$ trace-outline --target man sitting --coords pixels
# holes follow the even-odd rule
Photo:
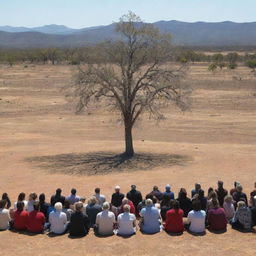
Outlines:
[[[142,218],[140,226],[143,233],[149,234],[153,234],[161,231],[161,216],[159,211],[155,206],[154,208],[153,202],[151,199],[147,199],[145,202],[146,207],[141,209],[140,215]]]
[[[115,193],[112,194],[111,204],[116,207],[117,207],[117,208],[121,206],[123,198],[124,198],[124,194],[120,193],[120,186],[116,186],[115,189]]]
[[[174,197],[174,192],[171,191],[171,187],[168,183],[165,187],[165,193],[164,191],[163,195],[169,195],[170,199],[173,200],[174,200],[175,196]]]
[[[126,197],[131,201],[132,201],[132,202],[134,206],[136,210],[138,206],[138,205],[142,200],[142,196],[141,192],[136,189],[136,185],[132,185],[131,188],[132,189],[128,192]]]
[[[158,199],[157,200],[161,201],[163,197],[163,193],[158,189],[158,186],[154,186],[153,189],[149,194],[150,195],[154,196]]]
[[[96,196],[95,198],[94,196],[89,199],[89,202],[86,208],[86,213],[89,219],[90,223],[90,227],[94,227],[96,221],[96,217],[98,213],[102,211],[102,207],[98,204],[97,205],[97,201]]]
[[[130,236],[134,234],[135,234],[136,230],[135,228],[136,226],[136,219],[135,215],[130,213],[130,206],[127,204],[123,206],[124,213],[119,214],[117,219],[118,229],[117,234],[121,236]]]
[[[240,201],[244,201],[247,207],[248,205],[247,196],[244,192],[243,194],[243,189],[242,185],[237,185],[236,190],[237,191],[233,193],[233,198],[235,202],[235,207],[236,207],[238,202]]]
[[[61,195],[62,191],[59,187],[56,191],[56,194],[52,196],[51,195],[51,200],[50,202],[52,207],[53,205],[54,207],[55,203],[59,202],[63,203],[61,204],[63,205],[65,201],[65,197]]]
[[[80,197],[76,195],[76,191],[77,192],[75,188],[74,187],[71,191],[71,195],[67,196],[66,198],[67,202],[68,200],[70,204],[73,205],[80,200]]]
[[[88,234],[90,227],[89,217],[82,212],[83,208],[83,204],[82,202],[78,202],[76,203],[75,204],[75,212],[71,215],[69,227],[71,237],[72,236],[77,236],[79,237],[84,236]]]
[[[94,195],[97,200],[98,204],[101,206],[103,206],[103,204],[106,200],[106,197],[102,194],[100,192],[100,188],[96,188],[95,191],[95,195]]]
[[[27,226],[29,213],[23,209],[25,205],[23,201],[18,201],[16,205],[17,210],[14,213],[14,218],[13,216],[14,224],[14,229],[19,231],[26,230]]]
[[[29,232],[36,233],[41,233],[44,231],[45,217],[43,213],[39,211],[39,208],[40,206],[38,201],[35,201],[33,206],[34,210],[31,212],[29,212],[27,227],[27,229]]]
[[[5,230],[9,229],[9,223],[11,220],[10,214],[8,209],[5,208],[7,203],[5,200],[0,200],[0,230]]]
[[[104,236],[113,235],[114,226],[115,222],[115,217],[114,213],[109,211],[110,207],[109,203],[108,202],[104,202],[106,203],[103,203],[103,211],[97,214],[96,221],[96,234]]]
[[[57,204],[56,202],[54,206],[55,210],[56,211],[52,211],[49,216],[50,230],[52,233],[59,234],[64,234],[67,228],[67,217],[66,213],[62,212],[62,205],[59,201]]]

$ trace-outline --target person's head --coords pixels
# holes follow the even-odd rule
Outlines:
[[[211,186],[208,190],[208,196],[210,196],[210,195],[214,190]]]
[[[214,191],[213,191],[209,194],[209,198],[212,199],[217,199],[217,197],[218,197],[216,192]]]
[[[153,200],[153,196],[150,192],[150,194],[147,194],[145,198],[148,199],[149,199]]]
[[[195,183],[195,190],[198,191],[201,189],[201,184],[197,183]]]
[[[127,204],[126,203],[123,207],[123,211],[126,212],[130,213],[130,206]]]
[[[201,209],[201,204],[199,200],[193,200],[192,203],[192,209],[195,211],[200,211]]]
[[[108,202],[104,202],[103,204],[103,208],[102,206],[103,210],[109,210],[110,208],[110,204]]]
[[[56,195],[61,195],[62,191],[59,187],[57,190],[56,188]]]
[[[237,188],[238,185],[240,185],[240,182],[236,181],[234,183],[234,188]]]
[[[240,185],[237,185],[236,189],[238,192],[242,192],[243,191],[243,187],[239,184]]]
[[[246,203],[243,201],[239,201],[237,204],[237,209],[239,209],[245,207],[246,207]]]
[[[23,211],[24,207],[24,202],[22,201],[18,201],[17,204],[17,211]]]
[[[173,209],[178,210],[180,208],[180,204],[178,200],[173,200],[173,201],[172,205]]]
[[[131,190],[136,190],[136,185],[131,185]]]
[[[77,192],[75,188],[72,188],[71,190],[71,194],[74,195],[76,195],[76,191]]]
[[[116,186],[115,187],[115,192],[118,193],[120,192],[120,186],[118,185]]]
[[[156,204],[158,200],[155,196],[152,196],[152,200],[153,204]]]
[[[81,202],[76,202],[75,204],[75,208],[76,212],[81,212],[83,208],[83,203]]]
[[[146,206],[151,207],[153,205],[153,201],[150,199],[146,199],[145,204]]]
[[[204,190],[200,189],[199,190],[198,192],[199,198],[203,198],[204,196]]]
[[[153,191],[158,191],[158,186],[154,186],[153,189]]]
[[[2,196],[2,200],[8,200],[9,198],[8,194],[7,193],[3,193]]]
[[[86,202],[86,198],[85,197],[81,197],[80,200],[80,202],[85,203]]]
[[[6,208],[5,207],[7,202],[5,201],[7,200],[0,200],[0,209]]]
[[[122,205],[128,204],[129,202],[128,198],[123,198],[122,201]]]
[[[37,194],[36,193],[32,193],[30,194],[29,195],[29,201],[35,201],[37,198]]]
[[[70,209],[70,202],[67,200],[65,200],[64,203],[63,207],[65,208],[63,209]]]
[[[181,188],[179,192],[179,198],[186,198],[187,196],[187,192],[185,188]]]
[[[56,211],[61,211],[63,207],[62,208],[62,203],[60,202],[56,202],[58,203],[55,203],[54,207]]]
[[[223,188],[223,183],[224,185],[223,181],[218,181],[218,188],[221,189]]]
[[[45,201],[45,194],[43,193],[39,195],[39,201],[40,203],[44,203]]]
[[[213,200],[212,198],[212,204],[213,208],[219,208],[219,203],[218,199],[214,198]]]
[[[171,191],[171,187],[168,183],[165,187],[166,192],[170,192]]]
[[[92,196],[90,199],[90,204],[95,205],[97,202],[97,200],[95,196]]]
[[[95,192],[96,194],[100,194],[100,188],[95,188]]]
[[[33,204],[34,209],[35,211],[39,211],[40,207],[39,201],[35,201]]]
[[[25,200],[25,196],[26,196],[24,192],[21,192],[18,196],[18,201],[24,201]]]
[[[233,201],[233,197],[231,195],[227,195],[226,197],[225,195],[224,201],[227,203],[232,203]]]

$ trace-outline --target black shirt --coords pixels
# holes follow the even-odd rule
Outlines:
[[[76,213],[72,213],[70,221],[70,225],[69,227],[70,231],[70,235],[73,236],[83,236],[87,235],[89,230],[90,226],[89,227],[90,224],[88,216],[84,214],[81,212],[74,212]]]
[[[90,204],[88,205],[87,205],[86,209],[86,213],[89,219],[90,225],[92,228],[93,226],[94,225],[96,221],[96,217],[98,213],[102,211],[102,207],[100,205],[96,204]]]
[[[48,216],[49,218],[48,213],[48,209],[50,205],[48,203],[44,202],[40,202],[40,212],[42,212],[45,216],[48,221]]]
[[[127,198],[131,201],[132,201],[136,209],[137,209],[138,204],[142,201],[142,195],[140,191],[135,190],[131,190],[131,191],[127,193]]]
[[[111,204],[116,207],[120,207],[122,205],[122,201],[124,197],[124,194],[117,192],[112,194]]]
[[[51,198],[51,205],[53,206],[56,204],[54,203],[61,202],[63,205],[65,201],[65,197],[64,196],[55,194],[55,196],[54,194]]]
[[[180,204],[180,208],[182,209],[184,213],[184,217],[187,217],[188,213],[192,210],[192,203],[191,199],[190,199],[187,197],[180,197],[176,199],[178,200]]]

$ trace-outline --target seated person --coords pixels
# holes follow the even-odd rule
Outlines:
[[[24,210],[24,205],[25,205],[23,201],[18,201],[16,205],[17,210],[15,210],[14,215],[14,220],[13,218],[14,224],[14,229],[19,231],[26,230],[27,228],[28,218],[29,214],[28,212]]]
[[[192,210],[192,203],[191,199],[187,197],[187,192],[185,188],[181,188],[177,199],[179,201],[180,207],[183,211],[184,213],[184,217],[187,217],[188,213]]]
[[[212,205],[211,210],[210,208],[207,214],[207,220],[209,227],[210,230],[215,231],[219,231],[226,230],[227,226],[227,221],[224,209],[222,208],[220,208],[219,203],[217,199],[212,199],[211,203]]]
[[[121,236],[130,236],[136,233],[136,218],[134,214],[130,213],[130,207],[127,203],[123,208],[124,209],[124,213],[119,214],[117,219],[117,223],[118,227],[117,234]]]
[[[164,195],[168,195],[171,197],[169,198],[173,200],[175,198],[174,194],[175,193],[171,191],[171,187],[168,183],[165,187],[165,192],[163,192],[163,197]]]
[[[197,193],[198,195],[200,188],[201,190],[201,185],[199,183],[195,183],[195,188],[191,190],[191,198],[193,198]]]
[[[89,231],[90,227],[89,219],[88,216],[83,213],[83,204],[82,202],[78,202],[76,203],[75,204],[75,212],[71,215],[69,227],[69,232],[71,236],[77,236],[79,237],[87,235]]]
[[[235,206],[236,207],[238,202],[240,201],[244,201],[247,206],[248,206],[247,196],[244,192],[243,194],[243,187],[241,185],[237,185],[236,190],[237,191],[233,193],[233,197]]]
[[[172,207],[172,201],[174,201],[170,199],[170,195],[166,194],[163,197],[163,199],[160,204],[160,212],[162,220],[165,221],[166,219],[166,214]]]
[[[37,198],[37,194],[35,193],[31,193],[29,196],[27,207],[27,211],[30,212],[34,211],[34,204]]]
[[[6,209],[7,201],[5,200],[0,200],[0,230],[5,230],[9,229],[9,223],[11,220],[10,214],[8,209]]]
[[[161,201],[163,196],[163,193],[159,190],[157,186],[155,186],[154,185],[153,190],[148,194],[151,195],[157,198],[157,200]]]
[[[5,207],[6,209],[10,209],[11,205],[11,201],[7,193],[3,193],[2,196],[2,200],[5,200],[6,202],[6,206]]]
[[[122,205],[122,201],[124,197],[124,193],[123,195],[120,191],[120,186],[116,186],[115,189],[115,193],[112,194],[111,203],[114,206],[118,208],[119,207]]]
[[[90,227],[94,227],[96,221],[96,217],[98,213],[102,211],[102,207],[98,204],[97,205],[97,201],[96,196],[95,198],[94,196],[89,199],[89,202],[86,208],[86,213],[89,219],[90,223]]]
[[[240,230],[244,230],[248,231],[251,230],[252,226],[252,220],[251,211],[244,201],[239,201],[237,204],[237,210],[236,210],[234,218],[231,221],[232,228]]]
[[[122,200],[122,204],[120,208],[119,209],[119,213],[123,213],[124,211],[123,206],[124,208],[124,205],[128,204],[130,207],[130,212],[134,214],[136,214],[136,210],[134,205],[132,201],[127,198],[125,198]]]
[[[53,208],[55,204],[55,203],[60,202],[61,202],[63,206],[65,199],[65,197],[61,195],[62,191],[59,187],[57,190],[56,188],[56,194],[51,196],[51,198],[50,203]]]
[[[96,197],[97,201],[100,206],[103,206],[103,204],[106,200],[106,199],[105,195],[101,194],[100,192],[100,188],[96,188],[95,191],[95,195],[94,196]]]
[[[227,220],[231,220],[234,216],[235,212],[235,208],[233,202],[233,197],[231,195],[227,195],[224,199],[223,207],[224,209]]]
[[[55,211],[52,211],[49,216],[50,230],[52,233],[57,234],[63,234],[66,232],[67,226],[67,217],[66,213],[62,212],[62,205],[59,201],[58,203],[55,203],[54,208],[55,206]]]
[[[76,191],[77,193],[76,189],[73,188],[71,191],[71,195],[67,196],[66,198],[67,202],[68,200],[70,204],[73,205],[77,202],[80,201],[80,197],[76,195]]]
[[[145,203],[146,205],[146,207],[141,210],[140,215],[142,218],[140,225],[141,231],[144,233],[149,234],[153,234],[161,231],[161,216],[159,211],[155,206],[154,208],[153,202],[151,199],[147,199]]]
[[[166,216],[166,220],[164,226],[166,231],[172,233],[180,233],[184,231],[183,216],[184,213],[182,209],[180,209],[179,201],[175,200],[174,199],[173,205],[173,209],[167,211]]]
[[[66,200],[65,199],[62,211],[63,212],[65,213],[67,217],[67,221],[69,222],[72,214],[74,212],[70,207],[70,202]]]
[[[188,213],[188,217],[189,231],[196,234],[205,233],[205,226],[206,212],[203,210],[201,210],[201,203],[200,201],[195,199],[195,200],[192,201],[192,208],[193,210]]]
[[[48,217],[49,217],[48,213],[48,209],[50,205],[51,204],[46,203],[45,200],[45,194],[43,193],[39,195],[39,198],[40,210],[43,214],[44,213],[46,220],[47,221],[48,221]]]
[[[218,181],[218,189],[216,189],[216,191],[220,207],[223,207],[224,199],[227,196],[228,192],[225,188],[224,190],[223,183],[224,185],[223,181]]]
[[[254,201],[252,202],[254,206],[251,207],[252,221],[252,226],[255,226],[256,224],[256,195],[255,195],[252,200]]]
[[[113,212],[109,211],[110,207],[110,205],[108,202],[104,202],[103,205],[103,211],[97,214],[96,218],[96,222],[95,224],[96,228],[95,229],[97,234],[100,235],[104,236],[113,235],[114,225],[116,221],[115,220],[115,215]]]
[[[26,198],[26,194],[22,192],[18,195],[17,201],[14,203],[14,210],[17,210],[17,204],[20,200],[21,201],[24,203],[24,209],[27,210],[27,204],[28,202],[24,199]]]
[[[44,231],[45,217],[43,213],[39,211],[40,206],[38,201],[35,201],[33,205],[33,211],[29,212],[27,225],[27,229],[29,232],[36,233],[41,233]]]

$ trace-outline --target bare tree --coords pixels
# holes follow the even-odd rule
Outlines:
[[[143,112],[148,112],[153,118],[160,119],[164,117],[160,110],[173,102],[183,111],[187,106],[188,87],[181,82],[186,70],[185,65],[167,63],[172,53],[172,48],[170,42],[170,35],[166,34],[162,34],[152,25],[143,23],[140,18],[130,11],[127,15],[122,16],[116,26],[116,30],[120,36],[119,41],[105,43],[101,46],[102,60],[102,64],[89,64],[85,67],[80,66],[73,92],[77,103],[77,112],[81,111],[97,101],[103,101],[120,112],[125,128],[125,150],[124,155],[131,158],[134,154],[132,131],[134,125]]]

